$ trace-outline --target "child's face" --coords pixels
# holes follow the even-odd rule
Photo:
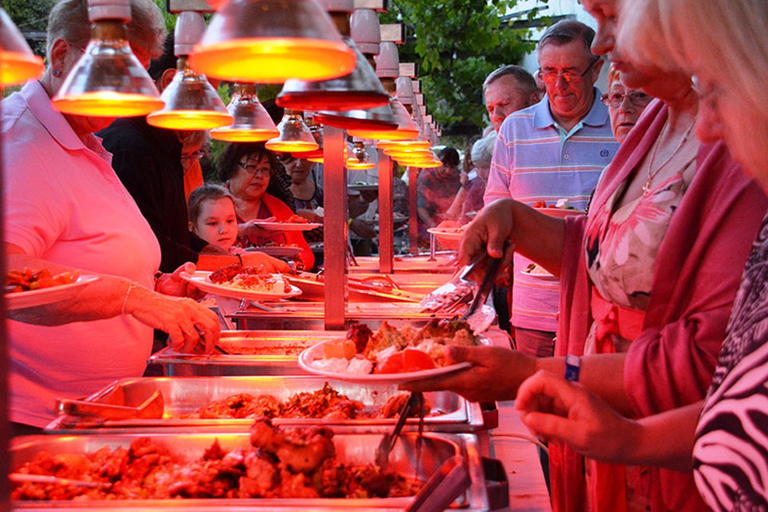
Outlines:
[[[200,214],[195,224],[191,223],[191,230],[198,236],[209,243],[226,251],[235,243],[238,231],[238,226],[234,206],[232,202],[229,198],[222,198],[214,200],[204,200],[201,205]]]

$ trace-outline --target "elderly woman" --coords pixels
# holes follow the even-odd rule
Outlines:
[[[446,216],[451,219],[440,224],[441,227],[467,224],[472,218],[484,205],[483,197],[490,169],[497,133],[493,131],[484,137],[473,142],[471,146],[471,159],[465,159],[465,164],[468,160],[473,166],[476,176],[463,185],[457,194]],[[450,222],[455,219],[455,223]]]
[[[278,222],[285,222],[295,215],[293,209],[282,200],[268,192],[272,178],[278,170],[283,171],[274,153],[266,149],[263,143],[230,143],[225,147],[218,161],[218,170],[219,178],[234,196],[239,226],[239,233],[237,245],[243,247],[263,245],[267,243],[274,243],[280,245],[294,245],[301,248],[297,258],[300,268],[308,270],[314,266],[314,256],[301,231],[267,231],[256,227],[254,220],[273,219]]]
[[[579,385],[570,385],[553,375],[538,374],[521,387],[517,404],[527,425],[542,436],[565,441],[583,453],[602,460],[633,464],[651,464],[683,471],[693,470],[697,488],[711,511],[762,510],[768,507],[766,484],[768,480],[768,426],[764,420],[768,374],[768,316],[765,309],[766,265],[768,250],[767,225],[764,221],[743,275],[727,333],[711,387],[705,401],[637,421],[621,417]],[[768,3],[749,0],[713,0],[703,3],[692,0],[646,0],[630,3],[622,14],[630,22],[620,34],[640,44],[652,31],[657,39],[659,26],[646,24],[643,18],[649,6],[660,8],[666,39],[676,41],[678,62],[696,74],[700,88],[702,111],[696,133],[702,140],[723,139],[747,172],[768,192],[768,107],[763,88],[768,76]]]
[[[54,274],[66,271],[99,276],[97,280],[73,290],[66,300],[8,312],[10,402],[9,415],[15,433],[26,433],[45,426],[54,418],[53,408],[56,398],[82,398],[118,379],[141,376],[152,348],[153,328],[169,332],[173,349],[189,350],[204,337],[210,351],[220,336],[217,316],[191,299],[171,297],[154,292],[156,286],[179,293],[182,282],[175,276],[156,283],[154,277],[160,261],[160,249],[154,234],[110,165],[111,157],[92,133],[111,124],[112,118],[64,115],[53,109],[51,99],[81,55],[91,36],[86,0],[62,0],[53,7],[48,21],[47,68],[41,80],[31,82],[2,102],[2,129],[4,168],[4,250],[8,269],[48,269]],[[160,11],[151,0],[132,0],[128,39],[138,58],[146,65],[151,57],[159,54],[165,26]]]
[[[629,61],[615,42],[616,5],[614,0],[583,0],[582,5],[597,18],[598,34],[593,44],[594,53],[607,53],[628,87],[637,88],[660,99],[651,103],[602,176],[587,217],[548,218],[512,200],[498,201],[486,207],[469,227],[462,242],[462,263],[487,250],[491,256],[511,258],[501,250],[508,239],[518,250],[562,279],[556,356],[582,355],[579,381],[625,415],[644,417],[699,401],[708,388],[742,270],[762,213],[768,204],[762,191],[742,174],[721,143],[697,144],[692,134],[698,100],[688,75],[667,58],[662,65]],[[574,453],[550,446],[553,506],[558,510],[579,510],[588,498],[593,510],[622,510],[627,507],[650,505],[651,510],[705,510],[689,475],[650,468],[646,478],[632,469],[589,463],[589,495],[583,481],[583,461]],[[418,389],[450,388],[474,399],[514,398],[520,383],[538,369],[564,374],[564,357],[533,360],[512,351],[488,348],[450,350],[450,359],[474,362],[472,369],[434,382],[419,382]],[[655,46],[661,59],[669,53],[668,48]]]
[[[629,132],[637,123],[640,116],[653,98],[645,93],[640,89],[629,88],[623,83],[620,72],[612,65],[609,70],[608,81],[608,92],[603,94],[602,101],[609,109],[613,134],[619,142],[623,142]]]

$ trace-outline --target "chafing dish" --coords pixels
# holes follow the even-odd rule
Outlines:
[[[456,253],[451,251],[438,251],[434,259],[428,255],[405,255],[395,256],[393,261],[395,273],[445,273],[452,274],[456,269]],[[374,257],[356,256],[357,265],[349,265],[349,271],[351,274],[359,272],[374,272],[378,270],[380,265],[379,257]]]
[[[334,511],[340,510],[401,510],[411,502],[413,498],[337,499],[313,498],[309,499],[209,499],[61,501],[34,502],[18,501],[13,503],[14,509],[34,509],[39,511],[70,510],[74,511],[172,509],[197,510],[201,511],[226,509],[238,511],[291,510]],[[465,511],[485,511],[505,504],[489,501],[489,489],[486,485],[483,460],[479,454],[477,438],[471,434],[447,434],[425,433],[420,454],[416,450],[417,433],[409,433],[402,436],[392,453],[389,468],[404,476],[415,476],[425,481],[448,459],[457,455],[462,456],[466,462],[470,478],[469,489],[454,502]],[[148,437],[145,433],[103,433],[91,435],[53,435],[20,437],[13,440],[10,452],[11,460],[11,471],[17,471],[25,463],[33,460],[36,455],[44,451],[50,454],[90,453],[108,445],[111,449],[126,447],[139,437]],[[225,451],[249,445],[249,435],[245,433],[206,433],[188,434],[153,432],[149,438],[180,460],[196,460],[216,439]],[[371,463],[382,434],[345,432],[337,433],[334,437],[337,459],[343,462],[360,463]]]
[[[223,312],[227,317],[235,320],[241,329],[248,330],[323,330],[325,319],[325,304],[321,302],[278,302],[261,302],[257,304],[248,304],[245,308]],[[434,318],[448,318],[452,315],[441,311],[435,312],[425,311],[424,307],[415,303],[347,303],[345,318],[348,324],[359,322],[367,323],[374,331],[385,320],[391,324],[406,323],[417,327],[424,325]]]
[[[300,392],[313,392],[322,388],[326,382],[340,393],[363,403],[365,412],[380,409],[390,397],[402,392],[397,390],[395,385],[364,385],[314,377],[285,376],[281,377],[192,377],[122,379],[87,398],[87,402],[120,406],[135,407],[158,392],[162,395],[163,410],[154,418],[105,419],[94,417],[61,416],[49,425],[47,429],[86,429],[99,427],[120,428],[184,428],[187,432],[191,426],[195,428],[234,429],[245,430],[253,423],[253,419],[219,419],[181,418],[213,401],[242,393],[254,395],[271,395],[281,402]],[[484,428],[483,415],[479,404],[469,402],[454,393],[445,391],[424,394],[432,409],[431,415],[425,418],[425,429],[447,432],[469,432]],[[395,422],[394,418],[387,419],[383,418],[350,420],[330,419],[285,419],[275,418],[273,424],[307,425],[312,424],[351,426],[361,429],[389,426]],[[408,419],[408,428],[417,428],[418,419]]]
[[[165,376],[210,376],[233,375],[286,375],[307,374],[298,365],[298,355],[306,348],[316,343],[345,336],[345,331],[222,331],[219,345],[227,354],[214,353],[210,355],[182,354],[167,348],[161,350],[149,357],[148,364],[162,366]]]

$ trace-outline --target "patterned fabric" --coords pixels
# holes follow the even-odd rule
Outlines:
[[[547,97],[537,104],[514,113],[506,118],[499,132],[484,197],[484,205],[497,199],[510,197],[529,205],[542,200],[552,205],[562,198],[568,199],[571,206],[584,210],[604,167],[610,163],[619,146],[612,133],[607,107],[599,100],[601,92],[594,89],[596,100],[587,116],[568,133],[557,125],[551,114]],[[559,300],[559,286],[557,281],[548,281],[522,274],[531,261],[515,254],[514,269],[512,324],[517,327],[553,332],[557,330],[557,316]]]
[[[768,262],[768,216],[766,216],[751,253],[734,304],[733,312],[710,390],[697,429],[693,456],[694,476],[698,489],[708,506],[717,511],[747,511],[768,510],[768,374]]]
[[[455,197],[461,187],[459,172],[457,172],[447,178],[441,178],[436,169],[424,169],[419,173],[417,181],[418,193],[418,197],[417,208],[426,210],[435,225],[442,220],[439,216],[447,212],[452,204]],[[427,226],[419,219],[419,234],[421,239],[429,239],[426,231]]]
[[[648,195],[643,195],[621,207],[616,207],[628,185],[627,180],[612,193],[606,202],[593,210],[587,218],[585,246],[587,269],[590,279],[602,298],[613,304],[645,312],[653,282],[654,265],[648,262],[655,262],[659,248],[666,234],[672,217],[695,174],[696,166],[695,158],[699,143],[692,143],[683,148],[682,168],[668,179],[658,185]],[[595,330],[594,325],[587,339],[585,354],[600,352],[595,350]],[[626,351],[626,344],[633,340],[620,340],[613,336],[617,351]]]

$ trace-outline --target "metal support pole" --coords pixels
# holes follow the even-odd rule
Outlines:
[[[327,125],[324,129],[324,257],[325,291],[325,330],[345,330],[345,306],[347,299],[347,278],[348,216],[347,177],[344,159],[344,131]]]
[[[394,209],[393,186],[393,169],[392,162],[389,156],[384,154],[383,150],[379,150],[378,167],[378,184],[379,190],[378,194],[379,204],[379,271],[385,274],[389,274],[393,273],[394,255],[394,219],[393,215]]]
[[[408,174],[409,202],[409,232],[410,254],[419,254],[418,239],[418,193],[417,182],[420,169],[415,167],[408,167]]]

